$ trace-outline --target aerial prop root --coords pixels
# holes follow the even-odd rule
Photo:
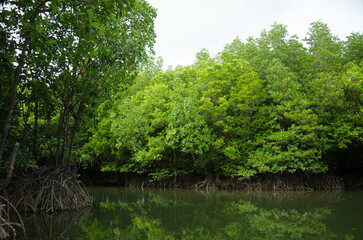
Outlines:
[[[205,190],[225,189],[246,190],[259,190],[294,191],[316,191],[337,190],[339,191],[345,189],[346,182],[342,178],[329,174],[309,173],[299,172],[297,173],[279,173],[275,174],[269,173],[261,174],[247,179],[239,180],[235,178],[231,178],[225,181],[214,181],[209,178],[192,185],[192,189]],[[363,185],[363,178],[362,183]]]
[[[77,179],[75,174],[66,167],[60,166],[62,167],[50,168],[42,168],[36,172],[28,174],[22,174],[16,178],[13,186],[16,186],[16,189],[12,188],[9,191],[9,195],[16,208],[20,211],[30,211],[34,212],[38,211],[53,212],[57,211],[74,210],[92,206],[92,201],[89,196],[84,187]]]

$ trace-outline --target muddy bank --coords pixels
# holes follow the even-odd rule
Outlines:
[[[326,174],[307,173],[301,172],[297,173],[269,174],[262,174],[251,179],[239,180],[235,178],[216,177],[210,178],[206,178],[202,175],[190,174],[180,175],[163,179],[159,181],[152,181],[151,177],[147,175],[140,175],[132,173],[98,172],[100,171],[83,170],[80,172],[81,180],[86,186],[107,186],[140,187],[185,188],[205,190],[215,190],[219,189],[230,190],[251,190],[298,191],[324,191],[356,189],[363,189],[363,179],[358,176],[350,175],[339,175],[330,173]]]

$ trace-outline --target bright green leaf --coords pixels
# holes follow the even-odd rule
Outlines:
[[[110,14],[110,19],[113,20],[115,19],[115,14],[113,13]]]
[[[101,24],[98,22],[93,22],[91,25],[94,27],[99,27]]]
[[[100,29],[99,27],[99,32],[97,32],[101,35],[104,34],[105,30],[105,27],[101,27]]]
[[[53,39],[49,39],[48,42],[49,44],[53,44],[57,42],[57,40]]]

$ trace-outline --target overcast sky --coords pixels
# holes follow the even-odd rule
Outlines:
[[[205,47],[213,55],[221,51],[226,44],[231,42],[238,36],[244,42],[249,36],[258,37],[262,29],[268,29],[275,22],[287,25],[290,35],[297,34],[301,40],[305,37],[311,23],[318,20],[327,23],[333,34],[344,40],[352,32],[363,32],[363,0],[217,0],[146,0],[157,9],[158,15],[155,21],[155,30],[157,35],[155,49],[157,56],[163,57],[165,66],[189,65],[194,62],[196,53]]]

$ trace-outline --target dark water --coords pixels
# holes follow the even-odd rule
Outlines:
[[[95,202],[95,209],[88,211],[30,215],[24,218],[29,239],[151,239],[183,239],[187,240],[196,239],[330,239],[363,239],[363,192],[254,192],[233,192],[228,191],[206,192],[199,192],[188,190],[136,189],[96,187],[88,189]]]

